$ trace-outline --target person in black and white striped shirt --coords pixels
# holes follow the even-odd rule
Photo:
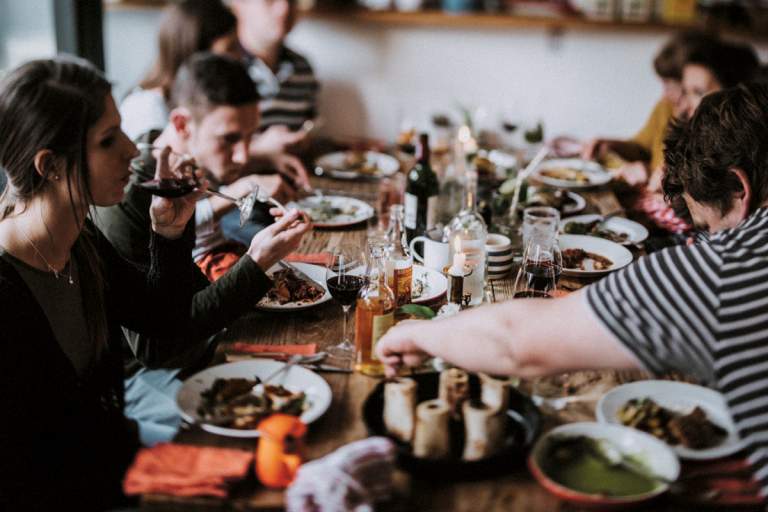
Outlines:
[[[295,0],[229,0],[229,4],[238,21],[238,35],[249,74],[256,84],[261,98],[260,107],[262,135],[253,142],[258,153],[268,153],[272,149],[282,152],[302,141],[307,133],[302,129],[303,123],[316,117],[316,103],[319,86],[309,62],[302,56],[285,46],[285,39],[294,25],[296,14]]]
[[[708,243],[670,248],[648,256],[592,285],[561,299],[516,301],[479,308],[434,322],[406,322],[390,330],[377,344],[377,353],[391,372],[401,364],[418,364],[426,354],[436,355],[470,370],[529,377],[564,371],[592,368],[642,368],[657,374],[673,371],[687,373],[724,394],[742,439],[746,440],[754,473],[763,484],[763,497],[768,489],[768,85],[750,84],[707,95],[690,121],[673,127],[665,142],[666,173],[663,185],[667,200],[685,202],[696,224],[712,233]]]

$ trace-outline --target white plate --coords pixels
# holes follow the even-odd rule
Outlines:
[[[586,201],[584,197],[577,193],[570,191],[563,191],[571,201],[563,206],[561,212],[562,215],[572,215],[581,211],[586,207]],[[532,197],[535,196],[536,191],[528,192],[528,197]],[[528,206],[527,204],[520,206],[523,209]]]
[[[426,280],[426,286],[422,294],[419,298],[412,299],[412,302],[417,304],[424,303],[428,303],[447,293],[447,279],[441,272],[419,265],[413,265],[413,280],[419,279]]]
[[[676,412],[685,414],[690,413],[697,405],[704,410],[708,419],[728,432],[726,439],[720,445],[706,449],[696,450],[680,446],[672,447],[681,458],[701,460],[715,459],[733,454],[743,447],[724,398],[719,392],[700,386],[680,382],[652,380],[623,384],[605,394],[597,404],[596,417],[600,423],[621,424],[617,416],[619,409],[631,399],[649,398],[661,406]]]
[[[628,235],[627,240],[621,245],[632,245],[640,243],[647,239],[649,235],[648,231],[643,225],[625,218],[619,217],[611,217],[604,224],[604,228],[615,233]],[[602,218],[602,216],[597,214],[585,214],[566,218],[561,220],[560,227],[560,232],[564,233],[565,226],[570,222],[587,223],[593,222]]]
[[[631,252],[621,245],[601,238],[583,235],[569,235],[559,235],[558,240],[561,251],[568,249],[582,249],[587,252],[593,253],[611,260],[613,264],[609,269],[601,270],[588,270],[568,269],[563,267],[562,272],[564,275],[580,277],[599,276],[609,273],[629,265],[633,260],[633,256]]]
[[[266,378],[286,363],[268,360],[246,360],[210,367],[186,379],[177,393],[176,400],[182,416],[188,422],[200,423],[197,410],[201,402],[201,393],[210,388],[216,378]],[[332,392],[325,380],[317,374],[300,366],[294,366],[270,383],[283,386],[291,391],[303,391],[306,395],[309,407],[301,416],[301,420],[308,425],[324,414],[331,404]],[[212,433],[232,437],[251,438],[260,436],[257,431],[236,429],[201,423],[201,428]]]
[[[534,178],[544,184],[558,188],[571,188],[576,189],[594,187],[604,185],[611,181],[612,177],[602,166],[594,162],[580,159],[554,159],[543,162],[533,174]],[[585,173],[589,181],[586,183],[579,183],[574,181],[554,178],[545,176],[541,174],[542,171],[555,168],[570,168],[579,170]]]
[[[322,228],[335,227],[342,227],[357,224],[365,221],[374,216],[374,209],[367,203],[355,198],[340,196],[325,196],[321,198],[315,196],[311,196],[294,203],[289,203],[288,207],[294,207],[309,213],[312,208],[317,206],[322,201],[326,201],[330,203],[330,207],[340,209],[351,213],[342,213],[329,219],[313,221],[314,226]]]
[[[366,161],[372,165],[375,165],[378,171],[372,174],[362,173],[348,168],[348,156],[354,152],[348,151],[338,151],[340,152],[329,153],[318,158],[315,163],[317,166],[322,168],[324,172],[333,177],[341,179],[354,179],[364,177],[374,177],[374,178],[391,176],[399,171],[400,165],[397,159],[387,154],[371,151],[366,151],[365,154]]]
[[[269,311],[295,311],[310,308],[326,302],[332,298],[325,283],[326,267],[298,262],[291,264],[322,286],[325,290],[325,294],[320,298],[313,302],[290,302],[283,304],[276,302],[269,301],[266,295],[256,304],[257,309]],[[267,275],[271,277],[275,272],[282,269],[279,265],[275,265],[267,271]]]

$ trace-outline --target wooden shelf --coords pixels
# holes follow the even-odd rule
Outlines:
[[[439,11],[429,11],[409,12],[353,10],[349,11],[314,11],[304,14],[308,17],[333,20],[370,23],[384,25],[394,25],[424,27],[440,27],[478,29],[493,28],[497,29],[514,28],[522,28],[549,29],[555,31],[570,29],[582,30],[628,31],[653,32],[676,30],[682,28],[689,28],[694,25],[673,25],[657,23],[629,23],[596,21],[574,16],[544,17],[521,16],[501,13],[470,13],[452,14]]]

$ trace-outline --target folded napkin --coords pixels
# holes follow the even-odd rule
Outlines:
[[[125,493],[129,495],[153,493],[169,494],[176,496],[209,496],[226,497],[230,484],[245,478],[253,461],[253,453],[240,450],[166,443],[162,443],[151,448],[142,449],[127,472],[123,485]]]
[[[328,266],[333,261],[333,257],[332,253],[326,252],[319,253],[308,253],[304,254],[300,253],[292,253],[285,257],[283,261],[292,262],[297,262],[306,263],[324,266]]]
[[[226,352],[231,352],[245,354],[277,353],[289,355],[315,355],[317,347],[315,343],[307,344],[293,344],[287,345],[265,344],[254,344],[246,342],[234,342],[227,345],[225,349]]]
[[[340,512],[345,511],[364,512],[373,511],[375,502],[389,497],[392,493],[392,476],[394,468],[395,452],[394,444],[388,439],[383,437],[372,437],[343,446],[325,457],[305,464],[299,469],[296,479],[286,492],[286,511],[291,512]]]

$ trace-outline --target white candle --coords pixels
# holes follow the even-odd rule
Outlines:
[[[459,252],[454,254],[453,263],[449,270],[449,274],[455,276],[464,276],[464,269],[466,261],[466,256],[463,252]]]

